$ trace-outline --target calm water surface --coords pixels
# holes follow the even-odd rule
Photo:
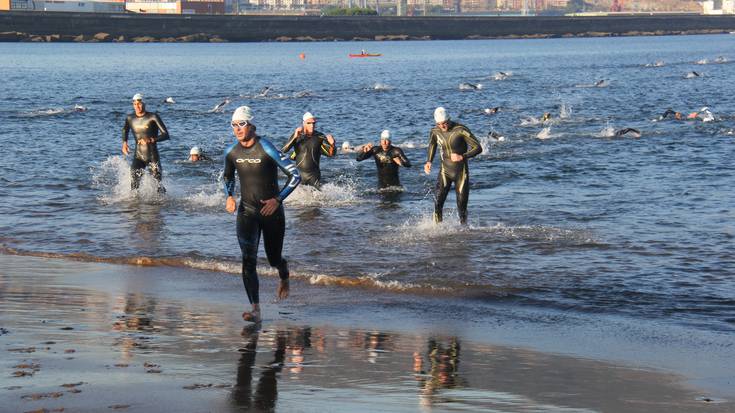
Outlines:
[[[235,106],[252,106],[259,134],[281,145],[308,109],[320,118],[319,129],[353,145],[377,140],[381,130],[388,127],[415,167],[402,170],[403,193],[377,193],[374,162],[356,163],[353,153],[322,160],[326,185],[321,193],[300,187],[286,202],[288,222],[285,248],[294,275],[319,283],[366,287],[371,295],[387,290],[458,297],[469,306],[491,303],[621,315],[726,332],[735,330],[734,198],[735,100],[731,87],[735,64],[713,62],[719,56],[735,61],[735,36],[369,43],[208,44],[0,44],[0,76],[5,80],[0,98],[0,148],[0,245],[7,251],[82,257],[87,260],[134,261],[151,256],[153,263],[240,272],[234,217],[225,213],[221,186],[222,152],[233,140],[228,123]],[[470,226],[462,229],[453,214],[439,227],[431,223],[433,175],[421,173],[433,108],[441,104],[482,139],[484,153],[471,161]],[[145,94],[149,110],[159,111],[173,138],[160,145],[167,195],[158,197],[150,180],[137,195],[129,193],[128,161],[120,154],[121,127],[133,93]],[[714,122],[653,121],[667,108],[689,113],[707,105],[715,115]],[[190,146],[200,145],[214,161],[195,165],[185,162]],[[608,138],[610,130],[626,127],[641,129],[642,138]],[[376,59],[348,59],[347,54],[364,48],[384,55]],[[501,143],[485,137],[491,129],[506,136]],[[210,110],[225,98],[232,100],[220,114]],[[537,122],[545,111],[555,116],[550,125]],[[463,81],[483,85],[477,90],[460,90]],[[482,109],[501,106],[499,114],[487,116]],[[502,81],[492,77],[500,70],[511,75]],[[454,197],[451,193],[445,208],[454,213]],[[162,103],[169,95],[177,101],[171,106]],[[87,107],[87,112],[74,112],[75,104]],[[660,60],[664,67],[643,67]],[[685,79],[692,70],[702,76]],[[600,79],[606,87],[591,87]]]

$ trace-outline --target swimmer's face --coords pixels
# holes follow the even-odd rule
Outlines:
[[[192,162],[196,162],[200,160],[200,155],[196,154],[192,154],[191,156],[191,160]]]
[[[312,134],[315,128],[315,125],[317,121],[315,118],[310,118],[303,122],[304,132],[308,135]]]
[[[386,151],[388,150],[391,141],[388,139],[381,139],[380,141],[380,145],[383,150]]]
[[[448,131],[449,127],[449,121],[445,121],[441,122],[437,122],[436,125],[439,129],[445,132]]]
[[[145,104],[140,100],[134,100],[132,104],[136,114],[143,114],[145,111]]]
[[[247,121],[233,121],[231,124],[234,134],[238,140],[243,143],[248,141],[253,138],[251,137],[254,126]]]

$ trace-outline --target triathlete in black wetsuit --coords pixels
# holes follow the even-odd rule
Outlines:
[[[129,152],[127,141],[131,128],[136,140],[135,154],[131,166],[131,186],[133,190],[138,188],[141,177],[146,167],[150,166],[152,175],[159,183],[159,192],[165,192],[165,188],[161,185],[162,171],[159,155],[157,148],[157,142],[168,140],[169,136],[167,129],[157,113],[146,112],[142,95],[136,93],[132,102],[135,112],[127,116],[123,128],[122,143],[122,151],[126,156]]]
[[[309,185],[319,189],[321,184],[320,159],[322,154],[332,158],[335,154],[335,141],[331,134],[326,135],[315,130],[316,118],[308,112],[303,115],[303,125],[298,127],[281,150],[283,153],[287,153],[294,148],[294,153],[290,156],[295,162],[301,174],[303,184]]]
[[[467,223],[467,207],[469,195],[469,177],[468,160],[482,152],[481,145],[472,133],[465,126],[451,121],[444,108],[440,107],[435,110],[434,117],[437,125],[430,132],[427,160],[424,166],[425,173],[430,174],[431,166],[437,147],[440,149],[441,165],[435,191],[435,199],[434,222],[441,222],[443,218],[443,206],[451,186],[454,181],[458,212],[461,224]]]
[[[261,231],[263,235],[266,254],[270,265],[278,268],[280,280],[277,294],[280,299],[287,298],[289,291],[289,272],[286,260],[281,256],[285,231],[285,219],[282,202],[296,187],[301,180],[299,172],[292,161],[285,155],[279,152],[273,144],[255,134],[254,125],[249,123],[252,118],[250,108],[244,106],[238,108],[233,115],[232,120],[233,131],[238,141],[225,151],[224,185],[227,197],[226,210],[231,213],[235,211],[235,185],[234,176],[236,170],[240,182],[241,196],[237,217],[237,235],[242,254],[242,276],[247,296],[252,306],[252,312],[243,312],[243,318],[247,321],[259,322],[260,318],[259,295],[259,283],[256,268],[257,255]],[[277,172],[279,168],[289,177],[285,186],[279,190]]]
[[[374,157],[378,172],[378,180],[379,188],[396,187],[400,186],[399,173],[399,166],[410,167],[410,162],[400,148],[391,145],[389,130],[385,130],[381,133],[380,146],[375,146],[371,143],[364,145],[362,150],[357,156],[356,161],[362,161],[370,157]]]

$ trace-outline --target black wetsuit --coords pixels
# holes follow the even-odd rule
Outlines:
[[[303,133],[299,134],[294,133],[283,147],[281,151],[286,154],[293,148],[294,152],[291,156],[300,172],[303,184],[319,188],[321,184],[320,159],[322,154],[332,158],[335,154],[335,146],[329,143],[325,135],[315,130],[312,135],[308,136]]]
[[[441,164],[435,191],[435,202],[434,219],[437,223],[443,220],[443,206],[453,181],[455,187],[458,213],[461,223],[466,223],[467,217],[467,207],[469,195],[469,177],[468,160],[482,152],[481,144],[465,126],[454,122],[450,122],[448,132],[443,132],[437,126],[430,131],[427,162],[432,162],[438,146],[440,150]],[[463,161],[453,162],[450,157],[451,153],[463,155]]]
[[[245,288],[250,303],[259,304],[259,283],[256,269],[257,255],[261,232],[263,234],[265,250],[270,265],[278,268],[280,278],[286,280],[289,275],[286,260],[281,256],[285,231],[285,218],[282,205],[270,216],[263,216],[260,212],[263,205],[260,201],[275,198],[282,202],[295,188],[301,180],[297,169],[287,156],[279,152],[271,142],[256,136],[256,143],[248,149],[237,142],[225,150],[224,184],[226,196],[234,196],[235,186],[234,175],[236,170],[240,182],[241,196],[237,217],[237,235],[242,254],[242,275]],[[279,168],[289,177],[285,186],[279,190],[277,172]]]
[[[379,188],[383,188],[395,186],[400,186],[399,173],[399,165],[395,163],[394,158],[398,158],[402,166],[407,167],[411,166],[410,162],[400,148],[389,145],[388,151],[384,151],[381,146],[375,146],[366,152],[360,152],[357,156],[356,161],[362,161],[372,156],[375,161],[378,173],[378,180]]]
[[[150,165],[152,175],[159,182],[159,190],[162,192],[163,188],[160,184],[162,177],[162,170],[159,155],[157,148],[157,142],[168,140],[169,136],[167,129],[157,113],[147,112],[142,117],[135,114],[129,114],[126,118],[123,130],[122,142],[127,142],[130,130],[132,129],[136,142],[135,152],[131,167],[131,189],[137,189],[141,178],[145,168]],[[140,141],[149,138],[154,138],[154,143],[144,143]]]

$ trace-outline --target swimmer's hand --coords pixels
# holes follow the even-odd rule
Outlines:
[[[460,154],[452,153],[451,153],[450,157],[451,161],[456,162],[461,162],[464,160],[464,156]]]
[[[122,152],[124,155],[128,155],[129,153],[129,148],[127,142],[123,142],[122,145]]]
[[[330,145],[335,145],[335,140],[331,134],[327,134],[326,136],[327,140]]]
[[[269,216],[273,214],[278,208],[280,204],[280,203],[276,198],[272,198],[267,200],[263,200],[259,201],[263,204],[263,206],[260,211],[263,216]]]
[[[373,147],[374,146],[372,142],[366,144],[362,147],[362,151],[365,153],[369,152]]]
[[[233,196],[228,196],[226,202],[226,211],[229,213],[234,213],[236,208],[236,202]]]
[[[430,162],[426,162],[424,166],[424,170],[427,175],[430,174],[431,170],[431,164]]]

